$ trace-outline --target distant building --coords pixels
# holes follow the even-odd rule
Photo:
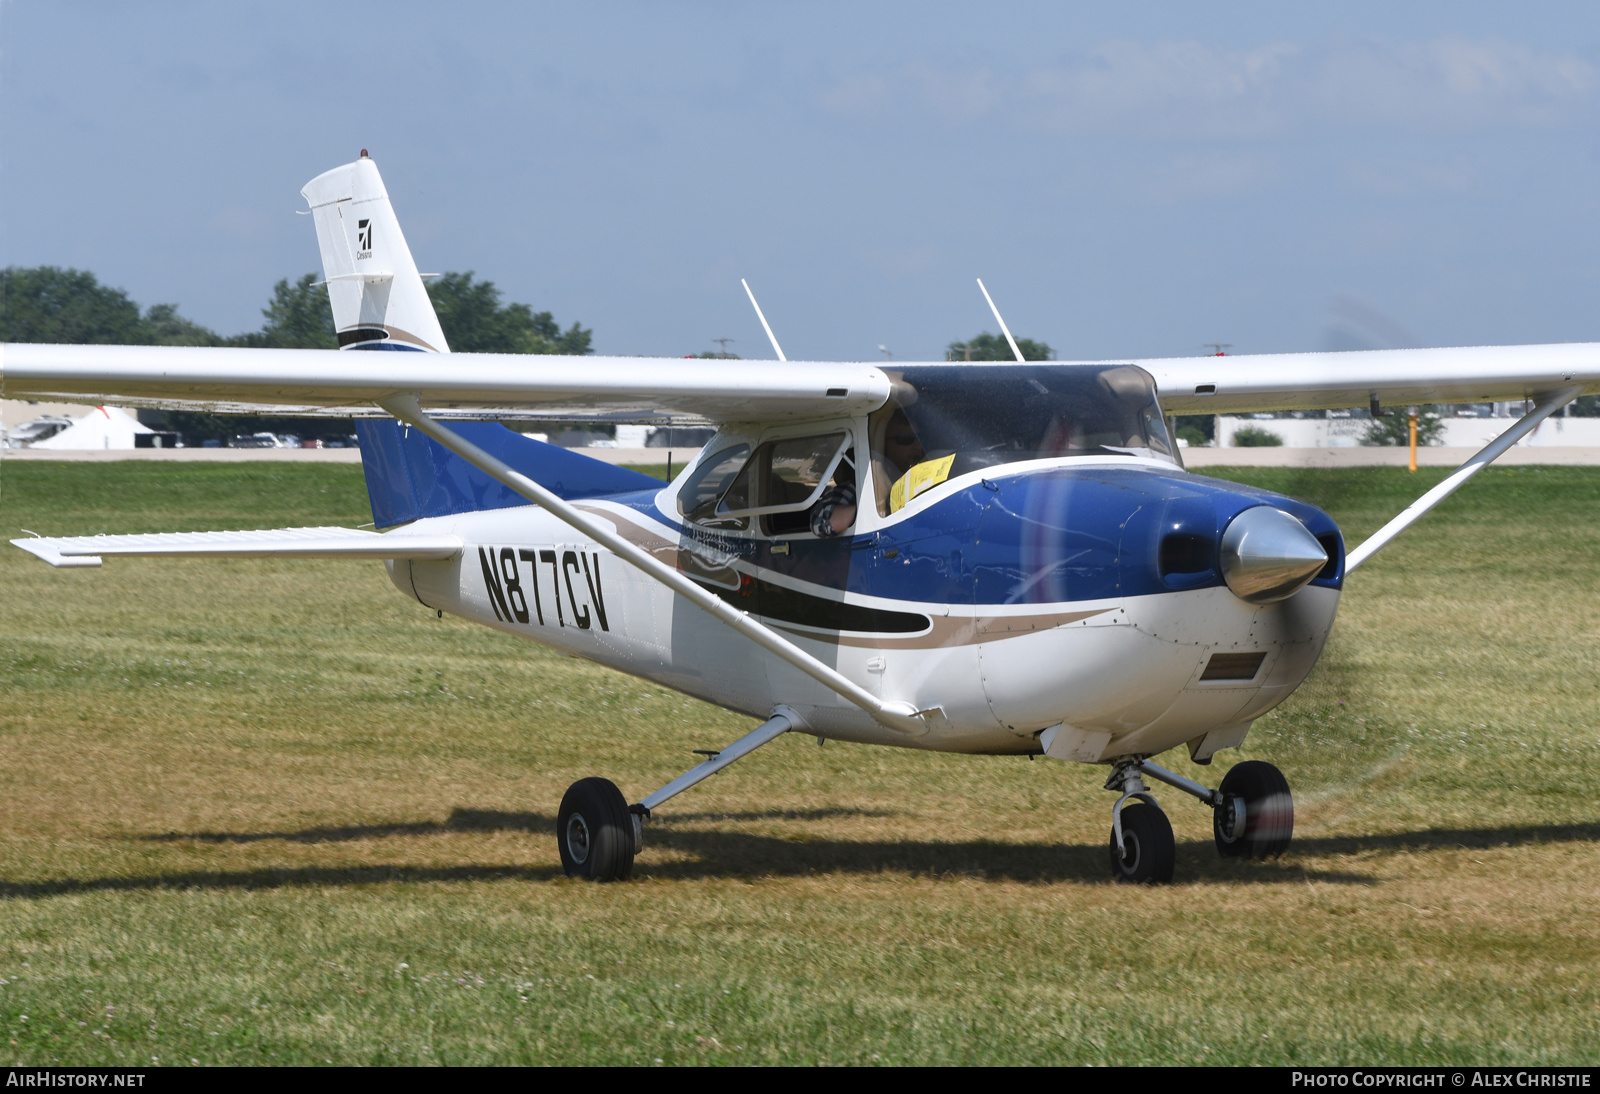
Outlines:
[[[50,407],[36,406],[31,409],[51,411],[6,428],[0,442],[4,447],[55,450],[128,450],[149,445],[155,438],[157,432],[138,422],[133,415],[117,407],[95,407],[77,417],[69,417],[59,411],[83,411],[81,407]],[[142,436],[151,438],[140,445],[136,439]],[[162,438],[171,437],[175,440],[175,435],[163,434]]]

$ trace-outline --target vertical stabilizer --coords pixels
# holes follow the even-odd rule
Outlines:
[[[355,425],[361,448],[363,466],[376,527],[383,529],[427,517],[526,506],[529,500],[416,430],[393,420],[357,420]],[[660,480],[518,434],[495,422],[455,422],[450,429],[565,500],[610,496],[649,491],[652,495],[664,485]]]
[[[448,352],[448,347],[429,298],[406,243],[375,163],[363,152],[361,159],[313,178],[302,190],[314,217],[340,349]]]

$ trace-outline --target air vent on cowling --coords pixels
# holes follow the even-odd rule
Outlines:
[[[1203,573],[1214,568],[1215,544],[1209,537],[1184,534],[1173,534],[1165,537],[1160,544],[1158,563],[1159,573],[1163,578],[1173,574],[1186,574]]]
[[[1250,681],[1256,676],[1266,656],[1264,652],[1237,652],[1217,653],[1212,655],[1200,677],[1200,682],[1229,681]]]

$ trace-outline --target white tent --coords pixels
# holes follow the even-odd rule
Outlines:
[[[134,434],[154,432],[150,428],[143,425],[131,414],[117,407],[96,407],[87,414],[75,420],[72,425],[56,434],[29,446],[36,449],[71,450],[131,449],[135,447]]]

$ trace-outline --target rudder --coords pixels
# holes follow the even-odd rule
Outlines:
[[[323,173],[307,183],[301,192],[310,205],[315,223],[340,349],[448,352],[446,340],[391,205],[377,167],[364,151],[357,161]]]

